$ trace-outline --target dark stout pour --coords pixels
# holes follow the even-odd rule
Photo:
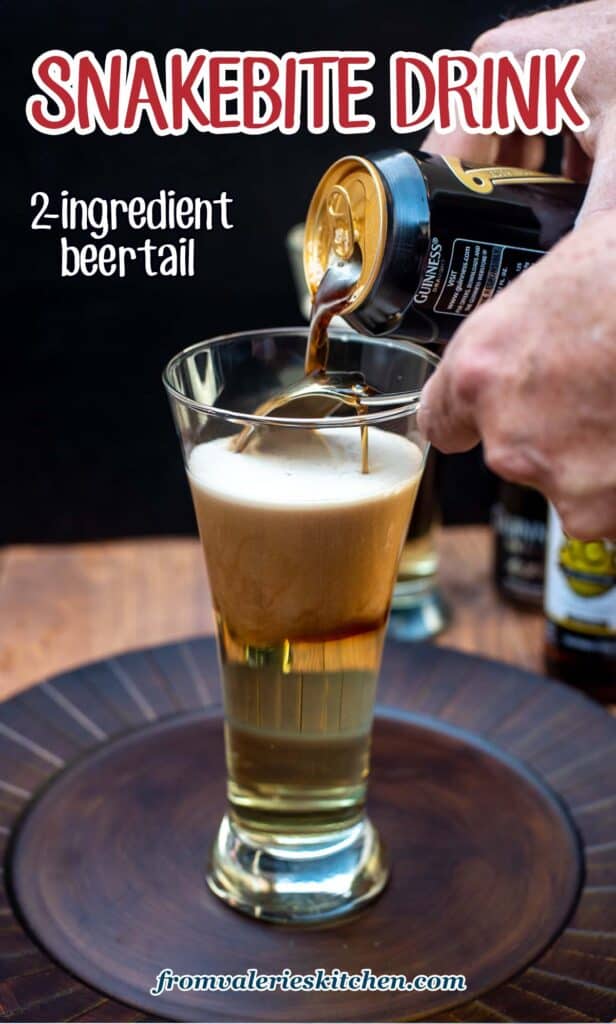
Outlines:
[[[356,259],[349,261],[338,260],[328,268],[319,285],[312,304],[310,329],[306,353],[305,366],[306,375],[317,379],[328,378],[329,345],[328,330],[333,317],[345,313],[358,280],[362,264]],[[343,392],[340,388],[341,400],[353,406],[359,416],[365,411],[361,399],[374,391],[362,380],[356,380],[351,389],[351,393],[342,398]],[[369,473],[368,448],[368,429],[366,425],[361,425],[361,445],[362,473]]]
[[[295,405],[294,414],[300,416],[303,403],[310,402],[310,416],[320,415],[327,416],[342,405],[352,406],[357,416],[366,411],[361,399],[376,394],[360,372],[333,371],[328,369],[329,355],[328,329],[333,318],[343,313],[348,307],[359,276],[361,265],[358,260],[345,261],[339,260],[330,266],[321,280],[313,301],[305,359],[305,378],[257,407],[256,415],[266,416],[284,407]],[[244,450],[255,428],[247,426],[232,441],[235,450],[239,452]],[[362,473],[368,473],[368,427],[361,425]]]
[[[356,260],[348,261],[338,260],[330,266],[322,278],[312,303],[310,328],[305,361],[305,372],[307,376],[326,373],[329,353],[328,330],[333,317],[344,313],[348,307],[353,292],[356,287],[362,265]]]

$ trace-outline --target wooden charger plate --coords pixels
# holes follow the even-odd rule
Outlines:
[[[616,1010],[616,723],[600,708],[566,687],[503,665],[428,646],[389,643],[384,660],[374,743],[371,812],[391,850],[393,877],[383,897],[355,917],[324,928],[293,929],[257,923],[222,906],[202,881],[207,849],[224,805],[224,773],[215,642],[205,639],[130,654],[82,668],[41,684],[0,707],[0,831],[7,844],[5,889],[0,907],[0,1010],[8,1020],[145,1020],[157,1016],[175,1020],[389,1020],[393,1019],[562,1021],[613,1020]],[[468,992],[169,993],[156,999],[148,993],[158,971],[166,966],[181,974],[239,973],[253,967],[262,972],[371,969],[375,974],[464,973]]]

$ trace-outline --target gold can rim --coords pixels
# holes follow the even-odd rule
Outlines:
[[[318,286],[328,267],[335,258],[348,258],[355,245],[361,251],[361,268],[356,287],[350,299],[346,312],[350,312],[362,304],[374,285],[382,265],[387,233],[387,199],[383,180],[376,166],[364,157],[349,155],[339,159],[328,168],[317,185],[307,213],[304,239],[304,272],[307,285],[312,296],[316,293]]]

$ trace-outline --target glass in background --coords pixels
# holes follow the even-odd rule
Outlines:
[[[400,562],[392,604],[389,631],[394,638],[401,640],[422,640],[436,635],[444,629],[450,618],[449,610],[438,587],[438,574],[439,560],[437,542],[440,519],[437,492],[438,467],[441,456],[435,449],[430,449]]]

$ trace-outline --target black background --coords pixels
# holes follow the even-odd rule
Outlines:
[[[257,3],[253,0],[82,2],[27,1],[2,5],[3,273],[2,467],[5,490],[0,513],[0,542],[64,540],[190,531],[195,528],[179,452],[160,379],[162,366],[175,351],[201,338],[240,329],[291,324],[300,320],[284,244],[287,229],[303,218],[312,191],[324,168],[338,156],[401,143],[390,131],[387,88],[389,53],[400,48],[430,53],[442,47],[469,47],[477,34],[500,19],[523,11],[520,3],[497,10],[491,2],[364,0]],[[161,61],[171,47],[268,50],[363,49],[375,52],[377,64],[370,74],[376,94],[364,107],[377,118],[375,133],[348,138],[331,131],[324,135],[208,136],[191,130],[182,137],[157,137],[146,122],[134,136],[45,136],[29,127],[24,112],[26,98],[36,90],[31,75],[32,62],[45,49],[92,50],[101,62],[109,49],[149,50]],[[60,278],[60,230],[32,232],[30,194],[43,189],[55,201],[63,188],[80,197],[155,196],[161,188],[174,188],[178,194],[217,196],[223,188],[233,197],[233,230],[200,235],[196,278],[149,278],[135,268],[124,278]],[[444,513],[448,522],[486,519],[494,485],[475,453],[447,461],[442,482]],[[106,241],[141,243],[119,232]],[[408,148],[417,148],[421,139],[409,135]],[[90,238],[77,234],[70,241],[85,243]]]

